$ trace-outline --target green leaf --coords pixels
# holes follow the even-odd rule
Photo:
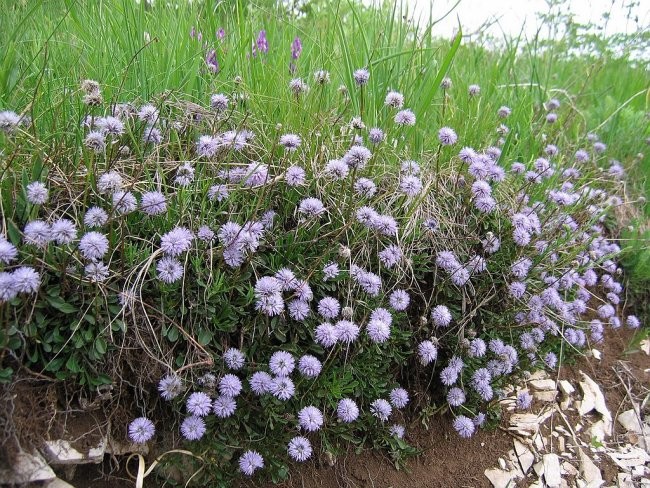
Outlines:
[[[107,345],[106,341],[103,337],[99,336],[95,339],[95,341],[94,346],[96,351],[101,355],[104,355],[107,351]]]
[[[210,343],[213,337],[213,333],[207,330],[203,329],[198,335],[198,342],[203,346],[204,346]]]
[[[47,299],[51,306],[55,308],[61,312],[66,314],[70,314],[74,313],[78,311],[78,309],[72,305],[64,301],[61,297],[57,296],[48,296]]]

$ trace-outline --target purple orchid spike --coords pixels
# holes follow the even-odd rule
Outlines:
[[[267,53],[269,48],[265,30],[261,30],[259,33],[256,43],[257,44],[257,48],[260,52],[265,54]]]
[[[206,65],[211,72],[216,74],[219,70],[219,65],[216,56],[216,50],[212,49],[206,52],[205,61]]]
[[[216,34],[217,39],[222,40],[225,38],[226,34],[224,29],[223,28],[219,28]]]
[[[302,50],[302,45],[300,37],[296,37],[292,43],[291,48],[292,57],[295,61],[296,60],[298,59],[300,55]]]

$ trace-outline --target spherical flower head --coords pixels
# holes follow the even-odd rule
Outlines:
[[[241,381],[238,377],[233,374],[225,374],[221,379],[218,386],[220,394],[224,396],[233,397],[231,398],[237,397],[240,393],[242,389],[242,385]]]
[[[472,420],[465,416],[462,415],[455,418],[453,422],[453,426],[456,431],[461,437],[465,438],[469,438],[473,435],[475,430],[475,426]]]
[[[52,239],[51,228],[47,223],[41,220],[36,220],[26,223],[24,230],[24,242],[35,246],[43,250]]]
[[[254,289],[254,293],[257,298],[267,297],[279,294],[283,289],[280,281],[274,277],[266,276],[260,278],[256,283]]]
[[[308,217],[318,217],[325,213],[326,210],[322,202],[316,198],[310,197],[302,200],[299,205],[298,212],[307,216]]]
[[[306,173],[304,169],[299,166],[295,165],[290,167],[286,171],[285,176],[285,180],[288,185],[292,187],[301,186],[306,183]]]
[[[8,241],[6,239],[3,235],[0,234],[0,263],[4,264],[8,264],[15,260],[18,254],[18,251],[16,247]]]
[[[449,310],[445,305],[439,305],[434,307],[431,313],[431,317],[434,324],[439,327],[448,327],[452,320],[452,316]]]
[[[408,175],[403,177],[400,183],[399,187],[400,191],[409,197],[413,197],[417,195],[421,192],[423,186],[421,179],[414,175]]]
[[[362,68],[354,71],[353,75],[355,82],[358,86],[363,86],[367,84],[370,76],[370,74],[368,70],[364,68]]]
[[[85,234],[81,239],[79,243],[79,250],[84,258],[90,260],[98,260],[104,257],[108,250],[109,246],[109,241],[103,234],[92,231]]]
[[[312,447],[309,440],[307,438],[300,436],[295,436],[289,443],[287,447],[287,451],[289,456],[295,461],[302,462],[306,460],[311,457],[312,453]]]
[[[395,290],[390,294],[389,301],[390,305],[393,309],[397,311],[401,311],[405,310],[408,306],[410,302],[410,297],[407,291],[403,290]]]
[[[167,256],[177,256],[189,250],[195,235],[188,229],[184,227],[177,227],[172,230],[162,235],[160,248]]]
[[[404,408],[410,401],[408,393],[406,390],[400,387],[392,389],[389,396],[390,397],[390,401],[393,406],[398,409]]]
[[[469,85],[468,89],[468,93],[470,97],[474,97],[480,95],[480,93],[481,89],[479,85],[475,84],[471,84],[473,85]]]
[[[589,161],[590,157],[588,152],[584,149],[580,149],[575,152],[575,153],[574,157],[577,163],[583,163]]]
[[[137,207],[137,201],[134,195],[131,192],[117,191],[112,195],[112,201],[113,207],[118,215],[122,215],[130,213],[134,211]]]
[[[167,211],[167,205],[166,198],[161,192],[155,191],[150,191],[142,194],[140,206],[141,210],[146,214],[152,216],[163,214]]]
[[[520,299],[524,296],[526,289],[526,283],[522,282],[512,282],[509,286],[509,292],[512,297],[516,299]]]
[[[16,269],[11,274],[11,289],[17,293],[24,293],[29,294],[37,292],[41,283],[40,275],[33,268],[24,266]]]
[[[110,273],[108,266],[103,263],[99,261],[92,261],[84,266],[84,273],[87,279],[92,282],[97,283],[103,282],[108,278]]]
[[[296,150],[301,144],[301,139],[299,135],[293,134],[285,134],[280,137],[279,143],[288,151],[292,152]]]
[[[320,373],[322,369],[322,365],[320,361],[315,357],[311,355],[305,355],[300,358],[298,365],[298,369],[301,375],[307,378],[316,378]]]
[[[378,253],[378,257],[383,265],[388,268],[391,268],[397,265],[403,258],[403,254],[401,248],[395,245],[388,245],[385,249]]]
[[[103,133],[98,131],[92,131],[87,134],[84,140],[84,144],[87,148],[96,153],[101,153],[105,151],[106,145],[105,137]]]
[[[358,144],[351,147],[343,157],[342,160],[350,169],[355,169],[359,170],[364,168],[372,156],[372,152],[364,146]]]
[[[273,379],[268,373],[262,371],[258,371],[253,374],[249,380],[250,387],[254,394],[258,395],[262,395],[271,391],[271,387]]]
[[[150,126],[145,128],[143,132],[142,141],[146,144],[151,144],[156,145],[162,143],[162,134],[158,128],[152,127]]]
[[[187,400],[186,405],[187,410],[190,414],[202,417],[207,416],[210,412],[212,408],[212,401],[208,395],[203,392],[194,392],[189,396]]]
[[[370,408],[371,413],[381,421],[383,422],[387,421],[392,412],[392,406],[387,400],[383,399],[377,399],[372,402]]]
[[[374,127],[369,130],[368,135],[368,139],[371,143],[376,145],[381,143],[385,138],[385,134],[384,133],[380,128]]]
[[[255,303],[255,308],[266,315],[271,316],[276,316],[281,314],[284,310],[284,302],[282,296],[278,294],[267,296],[262,296],[258,298]],[[224,258],[226,257],[225,250],[224,252]]]
[[[404,104],[404,97],[401,93],[394,91],[389,91],[386,96],[384,104],[389,107],[396,108],[402,108]]]
[[[485,214],[493,212],[496,208],[496,202],[493,197],[489,197],[475,198],[474,203],[476,209]]]
[[[595,142],[593,145],[593,149],[595,153],[600,153],[598,154],[605,152],[605,151],[607,147],[604,143],[600,142]]]
[[[455,407],[462,406],[460,405],[464,404],[466,399],[464,391],[460,388],[456,387],[452,387],[449,391],[447,395],[447,400],[450,406]]]
[[[218,418],[226,418],[230,417],[235,413],[237,406],[236,401],[234,398],[222,395],[221,395],[215,399],[213,406],[213,411]]]
[[[289,87],[292,92],[296,97],[308,91],[308,85],[300,78],[294,78],[289,83]]]
[[[412,110],[408,109],[404,109],[395,114],[394,121],[395,124],[401,126],[414,126],[416,122],[416,116]]]
[[[323,416],[321,411],[317,408],[313,406],[308,406],[301,409],[298,414],[298,420],[300,428],[308,432],[314,432],[320,430],[323,424]]]
[[[17,296],[18,292],[15,285],[13,273],[5,272],[0,272],[0,304],[11,301]]]
[[[161,379],[159,383],[158,388],[162,398],[165,400],[171,400],[175,398],[181,394],[183,390],[183,385],[181,380],[178,376],[174,375],[167,375]]]
[[[338,341],[348,344],[354,342],[357,338],[359,334],[360,330],[359,326],[348,320],[340,320],[335,325]]]
[[[337,407],[337,416],[341,421],[346,423],[350,423],[354,421],[358,418],[359,414],[359,409],[356,403],[352,399],[348,398],[343,398],[345,399],[340,400]]]
[[[45,184],[39,181],[35,181],[28,184],[26,188],[27,199],[31,204],[36,205],[42,205],[47,202],[49,194],[48,190]]]
[[[450,272],[460,267],[460,264],[457,259],[453,252],[449,251],[439,251],[436,256],[436,265],[446,271]]]
[[[229,194],[228,186],[221,184],[217,184],[219,185],[214,185],[209,188],[207,195],[210,200],[220,202],[228,198]]]
[[[248,476],[252,476],[257,469],[262,469],[264,466],[264,460],[262,456],[256,451],[248,450],[243,453],[240,457],[238,462],[239,466],[239,470],[244,474]]]
[[[341,180],[348,176],[350,168],[346,163],[341,160],[334,159],[329,161],[326,165],[325,170],[325,174],[329,177],[335,180]]]
[[[218,112],[222,112],[228,109],[229,102],[229,98],[224,94],[218,93],[220,94],[212,94],[210,101],[210,105],[212,109]]]
[[[628,315],[626,319],[626,323],[629,328],[634,329],[638,329],[641,327],[641,323],[639,319],[634,315]]]
[[[340,311],[340,304],[336,298],[330,297],[325,297],[319,301],[318,307],[318,311],[320,315],[326,319],[335,319],[339,315]]]
[[[97,183],[97,187],[100,194],[111,194],[119,190],[123,187],[123,180],[121,176],[115,171],[111,171],[101,175]]]
[[[443,90],[446,90],[452,87],[452,82],[451,78],[447,77],[444,77],[441,81],[440,85]]]
[[[424,340],[418,344],[418,356],[420,361],[423,366],[426,366],[436,360],[438,352],[436,345],[432,341],[428,340]]]
[[[156,269],[158,278],[165,283],[170,284],[175,282],[181,279],[184,273],[183,264],[176,259],[169,256],[165,256],[157,262]]]
[[[77,237],[77,231],[74,223],[68,219],[62,218],[53,223],[50,229],[50,238],[58,244],[63,245],[70,244]]]
[[[333,347],[338,341],[338,329],[333,325],[329,323],[322,323],[316,328],[315,333],[315,339],[317,343],[326,348]]]
[[[453,385],[458,380],[458,376],[459,372],[453,367],[447,366],[441,371],[440,376],[441,381],[444,385],[449,386]]]
[[[1,131],[7,134],[13,134],[18,127],[21,121],[21,119],[19,115],[12,111],[0,111],[0,131]]]
[[[121,136],[124,132],[124,125],[122,121],[115,117],[111,116],[101,117],[96,120],[96,126],[103,135],[108,136],[117,137]]]
[[[497,114],[500,118],[506,118],[511,114],[511,110],[509,107],[505,106],[502,106],[498,109]]]
[[[470,277],[469,271],[464,268],[458,268],[452,272],[451,276],[451,280],[454,285],[461,287],[465,285],[469,281]]]
[[[330,82],[330,73],[324,70],[318,70],[314,72],[314,80],[318,85],[322,85],[329,84]]]
[[[374,342],[380,344],[386,342],[390,336],[390,324],[387,323],[381,320],[370,320],[367,326],[367,332],[370,339]]]
[[[389,429],[389,433],[390,435],[399,439],[403,439],[403,438],[405,434],[405,429],[403,425],[395,424],[393,424]]]
[[[549,123],[554,123],[556,122],[558,117],[556,113],[551,112],[546,115],[546,122]]]
[[[525,410],[529,409],[532,403],[533,398],[528,391],[524,391],[519,393],[517,397],[516,404],[517,408],[521,410]]]
[[[279,376],[275,378],[274,377],[270,385],[270,391],[274,396],[282,401],[286,401],[293,397],[295,393],[295,386],[292,380],[285,376]]]
[[[476,358],[484,356],[487,348],[484,340],[480,338],[474,338],[470,343],[469,353],[470,357],[474,357]]]
[[[155,106],[150,104],[146,104],[141,107],[137,115],[140,120],[149,124],[153,124],[157,121],[159,117],[159,113]]]
[[[152,421],[145,417],[140,417],[135,419],[129,424],[128,431],[129,439],[134,443],[139,444],[143,444],[152,439],[155,434],[155,427]]]
[[[338,264],[333,262],[331,262],[326,264],[323,268],[323,272],[324,276],[323,279],[324,281],[336,278],[339,274],[340,272]]]
[[[544,358],[544,362],[548,368],[553,369],[554,369],[557,364],[557,357],[554,353],[550,352],[549,351]]]
[[[289,376],[295,368],[295,360],[293,356],[288,352],[284,351],[276,351],[271,357],[269,361],[269,368],[271,369],[272,373],[278,376],[283,377]]]
[[[180,429],[181,433],[185,439],[191,441],[195,441],[201,439],[207,430],[205,422],[202,418],[198,416],[193,415],[184,419],[181,425]]]
[[[230,348],[224,353],[223,357],[224,361],[229,369],[235,370],[239,370],[244,366],[245,362],[245,357],[243,353],[239,349],[235,348]]]
[[[438,138],[441,145],[447,146],[454,145],[457,141],[458,138],[456,132],[452,129],[448,127],[442,127],[438,132]]]
[[[199,228],[197,232],[197,238],[203,242],[208,244],[213,242],[215,238],[215,234],[213,230],[209,227],[205,225],[200,227]]]

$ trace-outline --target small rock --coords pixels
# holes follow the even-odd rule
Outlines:
[[[608,454],[613,461],[620,467],[624,469],[639,466],[643,466],[646,462],[650,462],[650,456],[642,449],[634,447],[630,447],[628,452],[608,452]]]
[[[515,483],[513,479],[513,474],[507,471],[501,469],[493,468],[494,469],[489,469],[484,472],[485,475],[491,483],[494,488],[511,488],[515,486]]]
[[[579,449],[578,451],[578,455],[580,463],[580,472],[587,484],[591,485],[592,483],[596,483],[600,482],[599,487],[603,482],[602,475],[599,469],[583,451]]]
[[[36,482],[42,482],[51,480],[57,477],[55,473],[38,453],[30,454],[24,451],[15,455],[13,464],[10,469],[0,469],[0,482],[3,483],[21,485]]]
[[[564,472],[565,473],[570,476],[575,476],[578,474],[578,470],[570,463],[568,461],[564,461],[561,466],[561,467]]]
[[[581,416],[595,410],[601,414],[605,420],[612,422],[612,417],[606,405],[603,394],[600,388],[589,376],[582,372],[581,373],[584,379],[585,380],[579,383],[583,391],[583,398],[578,411]]]
[[[529,381],[531,381],[550,378],[548,372],[542,369],[543,370],[538,370],[531,374],[529,378]]]
[[[557,395],[557,390],[550,390],[546,391],[535,391],[532,396],[537,400],[542,402],[551,403],[556,401]]]
[[[57,465],[58,464],[81,464],[84,460],[84,455],[73,447],[72,446],[69,441],[60,439],[52,441],[46,441],[43,449],[43,453],[51,464]]]
[[[533,453],[526,446],[516,439],[514,441],[514,451],[519,463],[521,469],[525,476],[528,472],[533,464],[535,458]]]
[[[633,432],[639,434],[643,433],[643,427],[640,421],[639,417],[634,409],[630,409],[618,415],[617,420],[628,432]]]
[[[564,452],[565,450],[566,445],[565,444],[565,438],[561,436],[559,437],[558,438],[558,448],[559,452]]]
[[[625,473],[618,473],[617,480],[618,484],[618,488],[635,488],[633,483],[632,478],[629,474]]]
[[[568,380],[560,380],[558,383],[558,387],[561,393],[566,397],[570,396],[571,394],[575,392],[575,389]]]
[[[501,469],[506,470],[507,468],[506,463],[504,459],[500,457],[499,459],[498,457],[498,462]]]
[[[591,352],[593,356],[596,360],[600,360],[602,356],[601,352],[599,350],[593,349],[592,348]]]
[[[537,380],[532,380],[528,382],[532,389],[539,391],[556,391],[556,384],[554,380],[550,379],[539,379]]]
[[[544,472],[544,465],[543,461],[540,461],[534,465],[533,468],[534,471],[539,478],[540,478],[543,476]]]
[[[560,469],[559,459],[557,455],[552,453],[543,455],[544,476],[544,480],[546,484],[549,488],[556,488],[560,487],[562,479]]]
[[[603,420],[599,420],[591,426],[589,430],[591,438],[596,438],[599,442],[604,443],[605,439],[611,432],[611,423],[607,423]]]

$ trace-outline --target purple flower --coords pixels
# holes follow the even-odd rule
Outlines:
[[[355,82],[358,86],[362,86],[367,84],[370,76],[370,74],[368,70],[364,68],[360,69],[354,70],[353,77],[355,81]]]
[[[170,284],[175,282],[182,278],[184,271],[182,263],[176,259],[168,256],[165,256],[157,263],[156,268],[159,279],[165,283]]]
[[[241,455],[238,462],[240,471],[244,474],[248,476],[252,476],[256,470],[264,467],[264,460],[262,456],[256,451],[248,450]]]
[[[147,192],[142,194],[141,198],[140,207],[143,212],[151,216],[163,214],[167,211],[167,205],[166,198],[161,192],[155,191]]]
[[[475,430],[475,426],[472,420],[465,416],[462,415],[455,418],[453,422],[453,427],[461,437],[465,438],[469,438],[473,435]]]
[[[330,73],[324,70],[318,70],[314,72],[314,79],[317,84],[322,85],[330,83]]]
[[[312,454],[312,448],[310,443],[308,439],[304,437],[300,436],[296,436],[288,443],[287,450],[288,454],[293,460],[301,462],[307,460]]]
[[[285,180],[289,186],[294,187],[304,185],[306,181],[306,173],[304,169],[299,166],[295,165],[290,167],[286,171],[285,176]]]
[[[405,434],[405,430],[404,426],[396,424],[393,424],[389,429],[389,433],[390,435],[399,439],[403,439],[403,438]]]
[[[443,90],[446,90],[452,87],[452,82],[451,78],[447,77],[444,77],[441,81],[440,85]]]
[[[298,414],[298,421],[301,429],[311,432],[320,430],[323,424],[323,416],[320,410],[313,406],[307,406],[300,410]]]
[[[387,401],[383,399],[377,399],[371,403],[370,410],[373,415],[383,422],[387,421],[392,412],[391,404]]]
[[[348,165],[344,162],[340,160],[335,159],[329,161],[326,165],[325,170],[325,174],[335,180],[341,180],[345,178],[349,173],[350,169]]]
[[[159,129],[149,126],[144,129],[143,133],[142,140],[145,144],[152,144],[156,145],[162,143],[162,135]]]
[[[188,398],[186,404],[187,409],[190,414],[202,417],[208,415],[212,407],[212,401],[208,395],[203,392],[193,392]]]
[[[509,107],[505,106],[502,106],[498,109],[497,114],[500,118],[506,118],[511,114],[511,110]]]
[[[241,381],[238,377],[233,374],[225,374],[219,382],[219,391],[221,395],[231,397],[233,398],[238,396],[242,389],[242,385]]]
[[[402,126],[414,126],[416,122],[416,117],[413,111],[409,109],[405,109],[400,111],[395,115],[394,120],[395,124]]]
[[[44,183],[39,181],[35,181],[28,184],[26,188],[27,198],[30,204],[37,205],[41,205],[47,202],[49,194],[48,190]]]
[[[626,319],[626,323],[629,328],[634,329],[639,329],[641,325],[640,320],[634,315],[628,315]]]
[[[205,64],[209,71],[215,74],[218,73],[220,68],[219,65],[216,54],[216,50],[212,49],[206,50],[205,59]]]
[[[268,297],[279,294],[283,290],[280,281],[274,277],[266,276],[259,279],[256,283],[254,289],[254,293],[256,298],[261,298]],[[222,238],[222,242],[223,241],[227,242],[227,239]]]
[[[324,277],[324,281],[327,280],[336,278],[339,274],[340,272],[338,264],[334,263],[335,262],[330,262],[324,266],[323,271]]]
[[[466,398],[463,390],[457,387],[452,387],[449,391],[447,395],[447,400],[450,406],[457,407],[465,403]]]
[[[385,134],[384,133],[380,128],[374,127],[369,130],[368,134],[368,138],[371,143],[376,145],[381,143],[385,138]]]
[[[525,410],[529,409],[532,403],[533,397],[526,391],[524,391],[519,393],[517,397],[516,404],[517,408],[521,410]]]
[[[298,96],[308,91],[309,87],[301,78],[295,78],[290,81],[289,86],[290,90],[292,91],[294,95]]]
[[[243,353],[239,349],[235,348],[230,348],[224,353],[223,357],[224,361],[229,369],[235,370],[239,370],[244,366],[245,362],[245,357]]]
[[[355,341],[359,334],[360,330],[358,326],[352,322],[347,320],[340,320],[335,325],[336,333],[338,341],[349,344]]]
[[[418,346],[418,354],[421,364],[425,366],[436,360],[438,351],[436,346],[431,340],[425,340],[420,342]]]
[[[40,275],[32,267],[23,266],[14,270],[11,276],[13,283],[12,288],[18,293],[34,293],[39,289],[41,282]]]
[[[269,361],[269,367],[274,374],[282,377],[289,376],[295,367],[295,360],[293,356],[289,353],[285,351],[276,351],[271,357]]]
[[[327,211],[320,200],[312,197],[313,198],[306,198],[301,201],[299,205],[298,212],[304,214],[309,217],[317,217]]]
[[[475,357],[476,358],[484,356],[486,352],[486,345],[484,340],[479,338],[474,338],[470,343],[469,353],[471,357]]]
[[[181,379],[175,375],[167,375],[161,379],[159,383],[158,388],[162,398],[165,400],[170,400],[177,397],[182,393],[183,387]]]
[[[546,122],[549,123],[554,123],[556,122],[558,117],[556,113],[548,113],[546,116]]]
[[[142,444],[148,442],[155,434],[155,427],[152,421],[145,417],[140,417],[135,419],[129,424],[128,431],[129,439],[136,444]]]
[[[509,291],[511,296],[516,299],[520,299],[524,296],[526,289],[526,283],[522,282],[514,282],[509,285]]]
[[[387,268],[391,268],[398,264],[402,260],[403,254],[401,248],[395,245],[390,245],[377,254],[382,264]]]
[[[228,107],[230,101],[227,95],[219,93],[220,94],[212,94],[210,101],[211,108],[219,112],[225,111]],[[202,136],[205,137],[210,137],[208,136]]]
[[[385,101],[385,105],[394,108],[402,108],[404,104],[404,97],[401,93],[394,91],[390,91],[386,96]]]
[[[98,131],[92,131],[87,134],[84,140],[84,144],[87,148],[96,153],[101,153],[105,150],[106,146],[105,138],[104,134]]]
[[[318,307],[318,311],[320,315],[326,319],[335,319],[339,315],[340,311],[340,304],[337,299],[330,297],[325,297],[319,301]]]
[[[434,307],[431,313],[431,317],[435,325],[439,327],[447,327],[451,322],[452,318],[451,314],[449,310],[445,305],[439,305]]]
[[[180,427],[181,433],[186,440],[193,441],[198,440],[202,438],[206,431],[206,427],[205,422],[201,417],[192,415],[184,419]]]
[[[232,416],[235,412],[237,407],[236,400],[232,397],[221,395],[214,400],[213,411],[218,418],[227,418]]]
[[[295,392],[295,387],[293,381],[289,378],[284,376],[280,376],[273,379],[270,385],[270,392],[277,398],[283,401],[286,401],[293,397]]]
[[[75,239],[77,235],[77,231],[75,225],[71,220],[62,218],[63,219],[59,219],[53,223],[50,229],[50,238],[56,242],[61,245],[69,244]]]
[[[581,163],[587,162],[588,161],[590,157],[588,152],[584,149],[580,149],[575,152],[575,153],[574,157],[576,161],[576,162]]]
[[[471,84],[473,85],[469,85],[468,90],[468,94],[471,96],[469,97],[478,96],[480,93],[480,86],[476,84]]]
[[[214,231],[209,227],[205,225],[202,226],[198,228],[197,235],[198,239],[205,243],[211,243],[214,241],[215,235]]]
[[[0,235],[0,263],[8,264],[16,259],[18,252],[16,247],[8,241],[6,239],[4,236]]]
[[[326,348],[329,348],[335,345],[338,341],[338,332],[337,328],[333,325],[329,323],[322,323],[316,328],[315,333],[315,339],[317,343]]]
[[[13,300],[17,296],[18,292],[15,286],[13,274],[6,272],[0,272],[0,304]]]
[[[130,213],[134,211],[137,207],[137,201],[134,195],[131,192],[117,191],[112,195],[112,203],[116,213],[122,215]]]
[[[421,180],[416,176],[412,175],[408,175],[403,177],[400,183],[399,188],[401,192],[410,197],[413,197],[419,194],[422,190],[423,185]]]
[[[393,309],[397,311],[401,311],[405,310],[408,306],[410,302],[410,298],[408,292],[404,290],[396,290],[391,293],[389,300],[390,305]]]
[[[109,275],[109,270],[108,266],[98,261],[92,261],[85,266],[84,269],[85,276],[92,282],[97,283],[105,281]]]
[[[315,357],[311,355],[305,355],[300,358],[298,365],[298,369],[300,374],[308,378],[313,378],[317,377],[320,373],[322,369],[322,365],[320,361]]]
[[[261,30],[258,35],[256,42],[257,50],[262,53],[266,54],[268,52],[269,48],[268,41],[266,36],[266,32],[265,30]]]
[[[107,222],[108,218],[108,214],[102,209],[98,207],[90,207],[87,211],[84,217],[84,225],[91,227],[101,227]]]
[[[371,151],[364,146],[358,145],[354,145],[349,149],[343,157],[342,160],[350,169],[355,169],[360,170],[364,168],[372,156]]]
[[[190,230],[184,227],[177,227],[161,236],[161,249],[166,255],[173,256],[177,256],[190,249],[194,236]]]
[[[457,141],[458,137],[455,131],[448,127],[442,127],[438,132],[438,138],[441,144],[445,146],[454,145]]]
[[[390,401],[393,406],[398,409],[404,408],[409,402],[409,396],[407,391],[400,387],[398,387],[393,389],[390,393]]]
[[[109,245],[108,239],[104,235],[97,232],[87,232],[81,239],[79,243],[79,249],[84,258],[91,260],[97,260],[102,258],[107,253]]]
[[[293,134],[285,134],[280,137],[279,143],[288,151],[292,152],[296,150],[301,144],[301,139],[299,135]]]
[[[257,395],[261,395],[270,392],[271,385],[273,380],[271,376],[267,373],[262,371],[258,371],[253,374],[250,379],[249,382],[252,391]]]
[[[225,38],[226,34],[224,29],[223,28],[219,28],[216,34],[216,36],[219,40],[223,40]]]
[[[359,409],[357,405],[353,400],[348,398],[343,398],[345,399],[340,400],[337,407],[337,416],[341,421],[346,423],[350,423],[354,421],[358,418],[359,414]]]
[[[378,319],[374,319],[369,322],[367,326],[367,332],[369,337],[373,342],[378,343],[384,343],[390,336],[390,324]]]
[[[35,220],[27,223],[24,229],[24,242],[27,244],[35,245],[36,247],[44,249],[52,239],[51,228],[47,223],[41,220]]]
[[[292,43],[291,46],[291,51],[292,59],[296,60],[298,59],[300,55],[302,50],[302,45],[300,37],[296,37]]]

